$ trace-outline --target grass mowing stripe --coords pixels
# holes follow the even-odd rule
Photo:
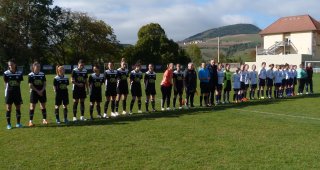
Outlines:
[[[241,109],[233,109],[235,110],[245,112],[257,113],[271,115],[286,117],[297,118],[312,120],[315,120],[320,121],[320,118],[309,117],[305,116],[297,116],[286,114],[274,113],[270,112],[258,111],[253,110]]]

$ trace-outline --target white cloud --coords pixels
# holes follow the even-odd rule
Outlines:
[[[137,39],[137,33],[140,27],[151,22],[159,23],[166,31],[168,37],[177,40],[181,40],[195,34],[208,29],[225,25],[240,23],[260,23],[266,17],[276,19],[282,16],[304,14],[310,14],[319,20],[320,16],[318,10],[320,6],[317,0],[283,0],[281,1],[275,0],[223,0],[147,0],[97,0],[55,0],[55,4],[64,7],[71,8],[72,10],[86,12],[90,15],[102,20],[109,24],[113,27],[118,38],[123,43],[135,43]]]

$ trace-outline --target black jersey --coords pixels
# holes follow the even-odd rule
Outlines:
[[[143,77],[143,75],[141,71],[137,72],[134,70],[132,72],[131,70],[130,77],[130,82],[131,88],[136,87],[136,86],[141,87],[141,80]]]
[[[156,77],[156,73],[154,72],[147,71],[144,76],[144,80],[145,86],[146,89],[155,88]]]
[[[68,92],[67,86],[69,85],[69,80],[67,76],[62,76],[64,77],[58,76],[57,75],[54,79],[54,80],[53,84],[56,90],[56,93],[61,94],[69,93]]]
[[[110,88],[114,88],[114,90],[116,90],[117,82],[117,76],[118,78],[117,71],[115,70],[106,70],[104,74],[105,82],[105,83],[109,90],[109,86]]]
[[[4,77],[4,81],[6,85],[6,90],[5,88],[6,93],[5,93],[7,96],[8,92],[19,92],[20,94],[20,84],[22,80],[23,82],[23,77],[22,72],[17,71],[14,73],[9,70],[7,70],[6,72],[5,70],[3,77]]]
[[[37,73],[31,72],[28,76],[28,83],[33,85],[37,90],[42,90],[44,86],[46,81],[46,77],[44,73],[42,72]]]
[[[184,72],[175,70],[173,73],[173,77],[175,85],[175,87],[179,89],[183,88],[184,80]]]
[[[104,82],[104,75],[102,74],[96,75],[98,74],[94,73],[90,75],[89,78],[89,84],[91,93],[101,93],[101,88]]]
[[[82,83],[84,86],[82,87],[81,88],[81,89],[85,89],[85,86],[87,80],[88,76],[87,70],[85,69],[79,70],[81,69],[75,68],[72,72],[72,74],[71,75],[73,80],[77,83]],[[80,89],[80,87],[79,87],[75,85],[73,85],[73,90]]]
[[[121,68],[120,67],[117,71],[118,83],[118,87],[128,86],[128,81],[129,73],[128,69],[124,69],[124,70]]]

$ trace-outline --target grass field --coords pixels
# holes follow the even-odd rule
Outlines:
[[[0,118],[0,169],[320,169],[320,147],[320,115],[319,94],[280,100],[274,100],[254,101],[237,105],[225,105],[216,107],[212,109],[201,108],[179,111],[138,114],[128,117],[122,117],[110,120],[98,120],[66,126],[62,125],[58,126],[54,123],[54,100],[52,86],[52,76],[48,76],[48,115],[50,124],[46,126],[40,125],[41,115],[38,107],[35,116],[36,127],[6,130],[5,112],[4,105],[0,110],[2,114]],[[22,123],[27,126],[28,118],[29,95],[26,79],[22,84],[24,102]],[[316,93],[320,91],[320,76],[316,75],[314,84]],[[71,109],[69,105],[69,117],[72,118]],[[86,107],[87,118],[89,106],[87,102]],[[159,111],[160,100],[157,100],[157,107]],[[4,103],[4,99],[2,96],[0,103]],[[158,98],[160,98],[160,90],[158,90]],[[4,95],[4,90],[1,90],[1,95]],[[4,89],[2,82],[0,89]],[[162,76],[158,75],[158,80]]]

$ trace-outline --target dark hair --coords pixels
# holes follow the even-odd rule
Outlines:
[[[9,60],[8,62],[16,63],[14,58],[10,59]]]
[[[266,62],[262,62],[262,66],[264,64],[266,64]]]
[[[84,64],[84,60],[82,59],[81,58],[78,62],[78,64]]]

